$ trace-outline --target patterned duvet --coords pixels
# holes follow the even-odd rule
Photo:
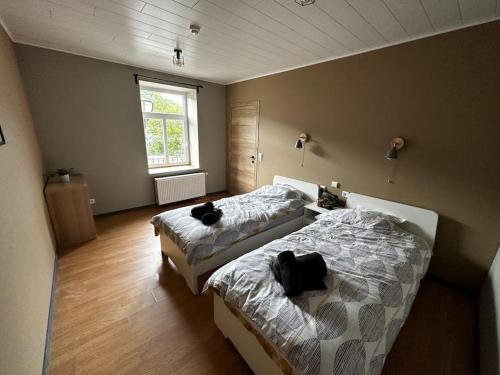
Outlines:
[[[397,335],[409,312],[421,279],[427,270],[431,255],[431,251],[423,239],[397,228],[364,228],[342,223],[327,215],[321,215],[318,221],[281,239],[276,240],[226,265],[214,273],[205,286],[205,292],[209,287],[217,289],[223,299],[243,312],[288,361],[294,371],[299,374],[380,374],[386,357]],[[307,292],[298,297],[290,298],[285,297],[281,285],[276,282],[269,267],[269,258],[284,250],[292,250],[298,255],[314,251],[320,252],[327,263],[328,271],[325,281],[328,287],[326,291]]]
[[[190,215],[192,206],[176,209],[154,216],[151,221],[157,234],[162,230],[186,255],[188,264],[195,264],[201,260],[205,259],[237,242],[279,223],[279,219],[284,219],[291,214],[302,208],[306,202],[302,198],[303,193],[290,186],[277,184],[279,185],[266,185],[250,193],[222,199],[214,202],[215,207],[222,209],[223,215],[219,222],[211,226],[206,226]]]

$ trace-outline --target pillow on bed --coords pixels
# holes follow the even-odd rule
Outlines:
[[[361,228],[384,230],[393,230],[397,224],[398,225],[404,222],[405,220],[394,216],[377,211],[375,211],[359,208],[353,209],[340,209],[321,214],[317,217],[318,219],[325,218],[331,218],[339,222]]]
[[[278,184],[274,186],[277,186],[286,190],[285,197],[287,199],[302,199],[303,197],[303,192],[290,185],[282,184]]]
[[[281,196],[285,199],[302,199],[303,193],[292,186],[284,184],[278,184],[274,185],[265,185],[257,189],[250,194],[264,195]]]

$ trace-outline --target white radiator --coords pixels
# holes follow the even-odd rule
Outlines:
[[[206,190],[205,181],[206,173],[196,173],[190,174],[156,178],[154,178],[157,201],[159,205],[200,197],[206,195]]]

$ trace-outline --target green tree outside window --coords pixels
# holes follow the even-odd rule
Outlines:
[[[167,94],[146,90],[141,90],[141,100],[153,103],[151,113],[174,114],[183,114],[184,110],[183,105],[179,104],[175,99],[175,95],[171,94]],[[147,152],[148,156],[163,156],[165,152],[163,123],[162,119],[149,118],[145,122],[145,132]],[[181,120],[166,119],[167,146],[169,158],[180,158],[184,156],[184,145],[185,141],[184,126],[184,122]],[[182,96],[178,97],[183,100]]]

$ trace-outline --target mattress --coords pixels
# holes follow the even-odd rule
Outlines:
[[[238,242],[249,237],[303,215],[303,207],[306,203],[302,198],[302,193],[289,185],[266,185],[250,193],[222,199],[214,202],[214,207],[222,209],[223,214],[219,222],[211,226],[206,226],[189,214],[193,205],[169,211],[153,217],[151,222],[155,227],[155,232],[163,231],[179,248],[186,256],[187,263],[193,265],[212,256]]]
[[[238,309],[257,329],[290,365],[295,374],[380,374],[386,357],[403,323],[408,315],[422,278],[427,270],[432,251],[423,239],[396,227],[390,230],[360,228],[339,222],[324,216],[314,223],[281,239],[276,240],[233,261],[216,271],[206,283],[204,290],[213,288],[229,305]],[[299,255],[315,251],[321,253],[327,265],[328,273],[324,280],[328,290],[306,292],[297,297],[289,298],[285,296],[281,285],[274,279],[269,264],[270,258],[286,250],[290,250]]]

